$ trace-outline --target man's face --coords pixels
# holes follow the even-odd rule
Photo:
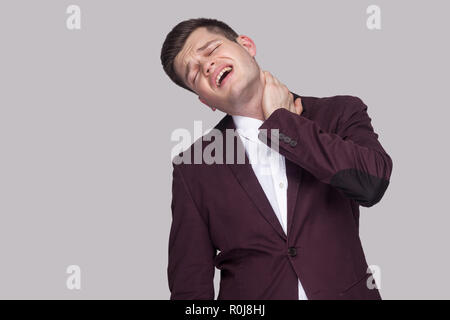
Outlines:
[[[243,107],[242,100],[250,96],[255,85],[260,80],[260,71],[255,59],[256,48],[252,40],[245,36],[240,36],[236,39],[237,43],[232,41],[221,35],[210,32],[205,28],[201,27],[192,32],[182,49],[176,57],[174,63],[175,71],[188,87],[198,94],[202,101],[208,105],[229,114],[245,114],[245,110],[236,110]]]

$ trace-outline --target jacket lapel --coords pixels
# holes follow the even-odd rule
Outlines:
[[[278,219],[255,174],[245,151],[245,147],[237,134],[232,116],[228,115],[225,118],[225,129],[231,129],[236,132],[236,136],[233,144],[226,140],[232,136],[228,137],[224,131],[224,144],[225,148],[224,159],[225,164],[225,157],[227,152],[233,152],[234,158],[233,163],[227,165],[230,169],[248,196],[257,208],[258,210],[267,221],[284,240],[288,239]],[[236,161],[238,160],[237,153],[239,147],[245,155],[245,164],[240,164]],[[230,146],[233,147],[233,151],[225,149]]]
[[[288,239],[282,227],[253,170],[245,151],[245,164],[238,164],[237,159],[237,149],[245,150],[245,148],[236,132],[235,143],[226,142],[227,138],[226,129],[236,130],[232,117],[229,114],[222,119],[223,126],[222,128],[224,139],[224,145],[225,149],[224,156],[224,163],[226,163],[227,146],[233,146],[233,150],[234,160],[232,164],[226,164],[230,169],[240,184],[259,211],[268,222],[284,240]],[[288,182],[287,197],[287,232],[289,235],[293,224],[295,214],[295,210],[303,169],[285,158],[286,170],[286,174]],[[302,115],[308,116],[308,99],[300,96],[292,92],[294,99],[301,97],[302,99],[303,111]]]

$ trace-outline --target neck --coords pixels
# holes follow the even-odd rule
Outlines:
[[[241,113],[236,113],[236,115],[244,116],[254,118],[263,121],[265,120],[264,115],[262,108],[262,102],[265,83],[265,79],[264,79],[262,71],[258,67],[259,75],[259,79],[255,80],[251,87],[244,91],[249,93],[247,94],[243,94],[242,98],[239,102],[240,106],[238,106],[237,110],[245,110]]]

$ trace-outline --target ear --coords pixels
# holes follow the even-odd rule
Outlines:
[[[253,40],[249,37],[244,35],[241,35],[236,38],[236,40],[237,42],[248,51],[248,52],[253,58],[256,54],[256,46]]]
[[[215,111],[217,109],[213,107],[211,107],[199,96],[198,95],[199,100],[204,104],[212,109],[212,111]]]

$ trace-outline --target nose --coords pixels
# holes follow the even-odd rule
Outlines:
[[[215,61],[207,61],[204,65],[203,70],[206,77],[207,77],[213,72],[215,63],[213,62]]]

